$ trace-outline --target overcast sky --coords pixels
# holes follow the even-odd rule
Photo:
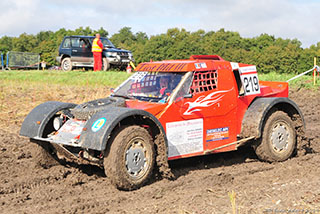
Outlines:
[[[239,32],[242,37],[254,37],[264,33],[285,39],[297,39],[302,42],[302,47],[307,47],[320,41],[320,29],[319,25],[320,15],[320,0],[197,0],[103,0],[0,0],[0,36],[18,36],[23,33],[32,34],[49,30],[54,31],[64,28],[73,30],[82,26],[95,30],[101,27],[108,31],[110,36],[124,27],[131,27],[133,33],[144,32],[149,36],[164,33],[170,28],[184,28],[188,31],[195,31],[202,29],[206,31],[216,31],[222,28],[226,30]]]

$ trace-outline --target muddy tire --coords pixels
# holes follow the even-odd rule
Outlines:
[[[85,103],[78,105],[73,109],[71,109],[71,114],[77,119],[81,120],[85,120],[89,119],[92,115],[99,111],[106,109],[108,107],[125,107],[125,99],[123,98],[117,98],[110,97],[106,98],[95,100]]]
[[[104,160],[104,167],[106,175],[110,178],[112,184],[116,186],[118,189],[127,190],[131,190],[136,189],[140,187],[146,183],[152,175],[155,162],[155,155],[154,144],[152,138],[146,129],[139,126],[130,126],[124,128],[118,132],[111,143],[110,149]]]
[[[259,159],[269,162],[274,162],[287,160],[289,158],[294,154],[297,145],[295,128],[291,119],[287,114],[281,111],[277,111],[272,113],[265,123],[262,132],[262,137],[259,142],[255,149],[255,151]]]
[[[102,61],[102,70],[105,71],[106,71],[110,69],[110,64],[107,58],[103,58]]]
[[[57,154],[53,146],[49,143],[40,141],[32,140],[32,143],[34,143],[34,149],[32,153],[33,159],[35,162],[36,166],[39,166],[46,169],[50,168],[53,166],[59,165]]]
[[[70,58],[68,57],[66,58],[64,58],[61,63],[62,70],[67,71],[71,71],[72,69],[72,63]]]

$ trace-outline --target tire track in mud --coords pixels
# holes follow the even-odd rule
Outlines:
[[[24,193],[27,191],[31,191],[37,188],[41,188],[41,186],[44,186],[59,183],[66,181],[67,177],[72,173],[70,170],[61,169],[60,171],[59,169],[59,173],[54,173],[58,175],[48,175],[44,177],[36,177],[29,181],[22,181],[18,183],[13,184],[12,186],[6,187],[0,187],[0,194],[7,194],[20,193],[20,192]],[[74,181],[74,185],[78,185],[76,184],[81,182],[77,181]],[[38,172],[33,172],[36,173]]]
[[[67,164],[63,165],[60,165],[46,169],[36,165],[33,155],[33,150],[35,146],[29,143],[27,139],[20,137],[15,134],[0,130],[0,163],[2,166],[0,172],[2,176],[0,186],[0,196],[11,194],[30,193],[36,189],[40,189],[49,185],[66,184],[70,186],[75,186],[84,184],[89,180],[86,174],[92,174],[92,169],[87,170],[85,165],[78,165],[78,167],[73,167]],[[95,176],[91,176],[90,180],[97,179],[101,173],[100,172]]]

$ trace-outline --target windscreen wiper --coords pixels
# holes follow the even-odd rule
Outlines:
[[[132,96],[124,95],[114,94],[110,96],[115,97],[121,97],[127,99],[136,99]]]

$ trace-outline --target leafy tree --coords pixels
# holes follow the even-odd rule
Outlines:
[[[164,33],[148,37],[147,33],[141,32],[133,33],[130,27],[123,27],[116,33],[111,36],[110,40],[118,47],[131,50],[137,63],[145,61],[171,59],[187,59],[192,55],[205,54],[212,55],[216,54],[230,61],[239,62],[257,65],[259,72],[268,72],[275,71],[283,73],[300,73],[313,67],[313,56],[320,57],[320,42],[307,48],[301,48],[301,42],[296,39],[287,39],[277,38],[273,35],[263,34],[259,36],[251,38],[242,38],[238,32],[227,31],[223,28],[217,31],[208,31],[200,30],[193,32],[188,31],[184,29],[174,28],[169,29]],[[89,27],[80,27],[74,30],[68,30],[62,28],[54,32],[50,31],[42,31],[35,35],[22,34],[18,37],[12,37],[4,36],[0,38],[0,50],[4,53],[11,51],[34,52],[41,54],[41,60],[46,62],[50,65],[57,65],[55,59],[58,54],[58,48],[64,36],[73,35],[93,35],[97,33],[104,37],[109,35],[107,31],[101,27],[100,29],[94,30]]]
[[[4,53],[9,51],[12,50],[13,46],[13,40],[12,42],[13,38],[11,37],[5,36],[1,38],[0,41],[0,52],[3,52]]]
[[[130,27],[125,27],[121,29],[120,28],[119,33],[114,34],[110,39],[117,47],[125,48],[129,48],[135,41],[136,40],[135,37],[132,32]]]

